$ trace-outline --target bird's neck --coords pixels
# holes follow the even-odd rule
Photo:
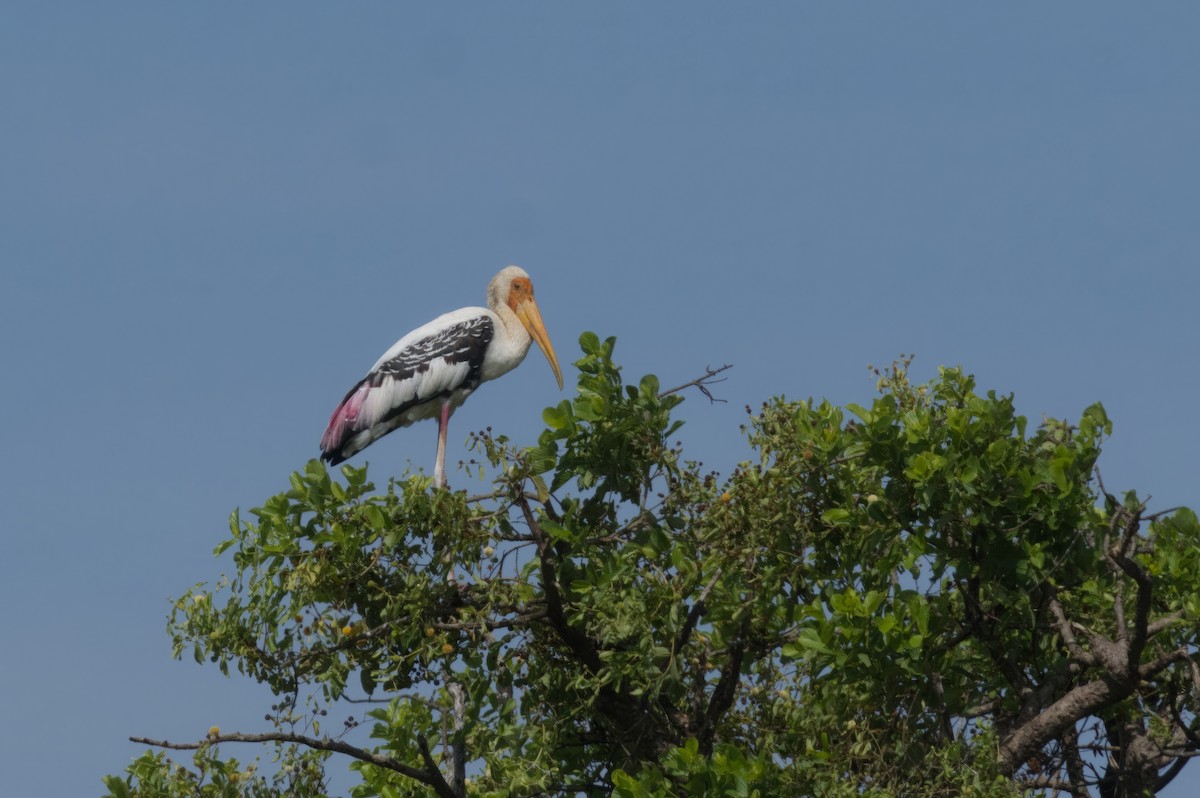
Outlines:
[[[501,320],[501,328],[500,332],[506,339],[509,346],[522,352],[527,351],[532,342],[532,338],[514,311],[505,303],[500,303],[492,309]]]

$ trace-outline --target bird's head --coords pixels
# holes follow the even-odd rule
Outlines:
[[[518,266],[508,266],[496,275],[489,285],[489,303],[492,307],[504,305],[511,309],[544,354],[553,371],[560,389],[563,387],[563,379],[558,362],[535,300],[533,286],[528,274]]]

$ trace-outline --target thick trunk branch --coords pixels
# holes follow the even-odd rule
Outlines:
[[[451,739],[448,748],[452,761],[452,785],[455,795],[461,798],[466,798],[466,753],[464,732],[466,720],[466,714],[465,691],[457,681],[447,680],[447,690],[452,699],[452,714],[453,718]]]
[[[517,502],[537,544],[542,585],[546,599],[546,615],[551,625],[575,656],[593,673],[601,669],[602,663],[593,642],[566,619],[555,569],[557,562],[548,538],[538,523],[527,498],[521,496]]]
[[[737,636],[731,641],[728,652],[728,658],[702,717],[697,725],[699,729],[698,737],[699,749],[704,756],[711,756],[717,724],[733,703],[746,651],[747,642],[746,638],[750,626],[748,618],[743,624]]]
[[[722,575],[722,569],[718,568],[716,572],[704,588],[690,610],[683,626],[677,635],[673,650],[673,655],[678,656],[687,643],[690,636],[703,612],[708,597]]]
[[[1001,743],[999,753],[1001,771],[1011,775],[1047,742],[1061,736],[1079,720],[1131,694],[1133,689],[1132,685],[1102,677],[1075,688],[1038,714],[1016,728]]]

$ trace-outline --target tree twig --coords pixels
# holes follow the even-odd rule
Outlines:
[[[708,387],[711,383],[724,382],[726,378],[712,379],[718,374],[732,368],[732,364],[725,364],[716,369],[706,366],[706,373],[702,376],[678,386],[662,391],[657,395],[660,399],[668,395],[682,391],[689,387],[696,387],[713,403],[727,401],[714,397]]]

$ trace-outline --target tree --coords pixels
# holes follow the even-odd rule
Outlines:
[[[547,429],[526,449],[488,430],[472,438],[495,489],[482,497],[435,489],[419,474],[375,490],[364,468],[343,467],[339,481],[315,460],[246,519],[236,512],[218,554],[232,549],[235,574],[211,587],[198,586],[174,603],[169,622],[175,650],[267,683],[278,698],[264,733],[210,732],[206,739],[181,744],[134,738],[154,746],[121,776],[105,779],[111,795],[322,795],[330,756],[348,755],[361,780],[354,796],[779,795],[884,796],[1149,795],[1162,788],[1199,749],[1197,620],[1200,615],[1200,524],[1190,509],[1150,512],[1137,494],[1110,495],[1095,466],[1110,423],[1100,405],[1089,406],[1075,425],[1050,420],[1031,430],[1008,396],[976,393],[972,377],[948,367],[927,385],[911,385],[904,360],[878,373],[880,394],[869,407],[773,399],[747,420],[751,456],[724,478],[684,459],[671,412],[682,399],[651,376],[626,386],[611,358],[615,340],[582,335],[577,396],[543,412]],[[330,706],[349,697],[373,699],[369,743],[325,723]],[[273,742],[282,765],[269,776],[222,755],[233,742]],[[190,768],[170,759],[171,748],[196,748]]]

